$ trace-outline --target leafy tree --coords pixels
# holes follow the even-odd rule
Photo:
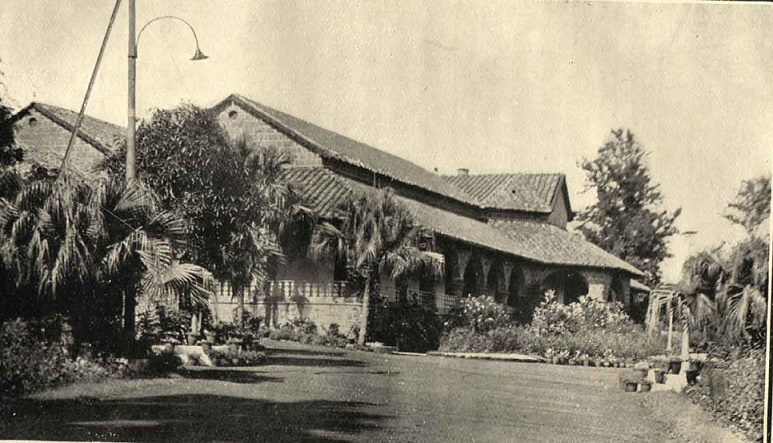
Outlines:
[[[0,95],[0,168],[11,166],[21,161],[23,157],[21,149],[14,145],[14,134],[12,122],[11,123],[12,112],[11,108],[4,99],[2,95]],[[5,94],[5,86],[3,82],[3,72],[0,70],[0,94]]]
[[[380,275],[387,275],[397,280],[422,271],[438,274],[437,264],[417,248],[421,228],[407,209],[396,200],[391,189],[385,189],[359,195],[351,195],[340,204],[336,213],[337,226],[327,222],[321,223],[315,233],[313,244],[315,253],[319,255],[332,254],[348,266],[364,283],[362,308],[358,343],[364,345],[367,334],[367,326],[371,300]]]
[[[771,185],[769,176],[761,176],[752,179],[743,181],[735,200],[728,205],[729,212],[723,216],[729,220],[742,226],[749,234],[753,234],[757,228],[770,218],[771,194]]]
[[[649,170],[644,162],[646,152],[630,130],[621,128],[611,131],[611,137],[598,151],[598,156],[594,160],[584,159],[579,164],[586,173],[586,190],[595,189],[598,201],[578,214],[579,230],[587,240],[635,266],[647,274],[647,284],[652,287],[659,283],[661,274],[659,268],[660,263],[670,255],[667,248],[667,239],[678,232],[674,224],[682,209],[671,212],[659,209],[662,202],[662,196],[657,185],[652,183]]]
[[[0,198],[0,256],[12,279],[3,292],[3,316],[60,313],[72,318],[76,334],[92,341],[103,341],[106,346],[115,346],[118,338],[116,324],[120,324],[122,296],[133,295],[132,289],[143,288],[149,295],[162,297],[190,295],[202,300],[208,292],[204,285],[208,273],[198,266],[177,263],[173,251],[184,243],[185,225],[171,213],[160,211],[155,196],[139,182],[127,188],[120,181],[110,180],[91,182],[65,174],[58,180],[45,179],[29,182],[12,198]]]
[[[310,239],[314,218],[312,213],[300,204],[298,195],[293,188],[282,180],[281,172],[292,160],[285,152],[272,147],[257,146],[245,140],[231,141],[213,112],[190,105],[184,105],[174,110],[157,110],[150,120],[142,123],[137,132],[137,176],[157,193],[163,207],[169,208],[188,223],[190,235],[184,254],[186,260],[203,265],[218,279],[230,281],[239,305],[239,320],[243,317],[244,290],[255,280],[260,288],[267,282],[270,262],[281,257],[280,240],[289,240],[285,234],[290,227],[305,226],[306,237]],[[101,166],[117,177],[123,174],[123,151],[105,160]]]

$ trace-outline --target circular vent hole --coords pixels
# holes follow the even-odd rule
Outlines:
[[[34,117],[33,117],[28,120],[29,127],[30,126],[36,126],[37,124],[37,119]]]
[[[228,114],[229,118],[233,119],[237,117],[238,113],[237,111],[233,110],[231,110]]]

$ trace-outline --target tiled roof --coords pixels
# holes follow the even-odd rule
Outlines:
[[[352,186],[344,182],[342,178],[321,167],[293,167],[283,171],[282,178],[296,187],[303,197],[306,204],[312,208],[323,218],[330,218],[334,215],[336,207],[352,190]]]
[[[416,186],[428,191],[465,203],[480,206],[478,202],[443,178],[401,158],[277,110],[271,108],[237,94],[233,94],[214,107],[216,108],[226,103],[234,102],[278,129],[293,136],[323,158],[334,159],[369,170],[406,184]]]
[[[124,138],[126,130],[122,127],[99,119],[84,115],[78,134],[84,140],[105,154],[109,153],[117,140]],[[71,132],[77,119],[78,113],[67,109],[45,103],[33,102],[28,107],[32,107],[67,129]]]
[[[547,223],[523,220],[515,220],[513,221],[493,221],[491,225],[509,238],[530,251],[534,259],[547,263],[621,269],[635,275],[644,275],[637,268],[583,239],[577,235]]]
[[[485,174],[444,176],[445,179],[478,201],[484,206],[492,208],[517,210],[529,212],[548,213],[552,212],[553,201],[560,186],[564,186],[565,179],[563,174],[551,173],[510,173],[508,174]]]
[[[495,226],[398,195],[396,198],[407,207],[421,225],[440,235],[507,254],[546,264],[619,269],[635,275],[642,275],[636,268],[578,237],[559,228],[545,223],[522,221],[507,222],[507,227]],[[311,167],[307,168],[290,168],[285,173],[285,177],[296,185],[311,207],[315,209],[324,217],[332,217],[336,205],[351,192],[372,192],[373,188],[358,182],[339,176],[323,167]]]

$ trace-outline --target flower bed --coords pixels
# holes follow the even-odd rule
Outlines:
[[[495,308],[486,306],[495,303],[490,297],[469,298],[464,301],[456,316],[446,324],[451,328],[442,338],[439,350],[449,352],[515,352],[542,356],[554,363],[613,367],[626,366],[631,363],[662,352],[665,345],[660,338],[652,338],[628,318],[619,304],[599,302],[582,296],[578,302],[568,305],[563,305],[556,302],[552,294],[547,294],[546,298],[535,311],[532,323],[526,326],[521,326],[505,321]]]

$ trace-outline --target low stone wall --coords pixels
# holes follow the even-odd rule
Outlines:
[[[355,325],[359,324],[362,303],[361,298],[353,297],[313,297],[313,298],[293,300],[283,299],[276,300],[260,298],[245,303],[245,310],[255,315],[263,317],[265,324],[273,328],[278,327],[286,322],[298,319],[304,319],[314,322],[324,332],[332,322],[338,324],[340,331],[346,333]],[[214,321],[232,322],[237,304],[235,300],[218,300],[211,303]]]

